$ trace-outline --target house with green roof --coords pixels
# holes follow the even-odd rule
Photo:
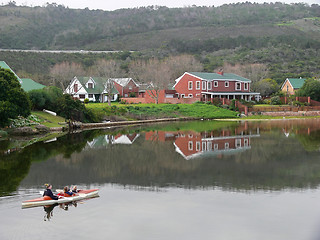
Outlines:
[[[111,91],[111,101],[117,101],[119,94],[118,90],[114,86],[114,84],[109,84],[112,79],[101,77],[79,77],[75,76],[72,80],[64,92],[66,94],[70,94],[74,98],[78,99],[83,102],[85,99],[89,99],[89,101],[96,102],[107,102],[108,100],[109,91]]]
[[[195,72],[185,72],[182,76],[175,80],[174,88],[179,98],[198,98],[204,101],[210,101],[214,98],[238,99],[242,99],[247,101],[254,100],[259,100],[260,96],[260,93],[252,92],[250,90],[251,80],[232,73],[225,73],[222,71],[217,73]]]
[[[11,71],[17,78],[21,85],[21,88],[25,91],[27,92],[32,90],[41,89],[45,87],[45,85],[43,85],[32,80],[33,79],[25,78],[19,78],[13,70],[7,65],[5,61],[0,61],[0,67]]]
[[[287,78],[281,87],[281,91],[289,95],[294,95],[296,91],[300,89],[303,85],[306,79],[301,77],[299,78]]]

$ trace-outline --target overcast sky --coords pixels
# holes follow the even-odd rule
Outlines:
[[[216,1],[208,0],[160,0],[98,0],[90,0],[92,1],[84,0],[36,0],[11,0],[16,2],[18,6],[19,5],[38,6],[43,6],[47,2],[61,4],[67,7],[72,8],[80,8],[82,9],[87,7],[92,10],[93,9],[112,10],[124,8],[132,8],[136,7],[156,5],[160,6],[175,7],[180,7],[196,5],[199,6],[218,6],[224,4],[232,3],[241,2],[242,1],[229,0],[214,0]],[[320,0],[306,0],[302,1],[296,0],[288,0],[284,1],[277,1],[280,2],[292,3],[297,2],[305,2],[309,4],[320,4]],[[274,2],[276,1],[258,0],[257,0],[251,2],[255,2],[261,3],[266,2]],[[9,0],[0,0],[0,3],[5,4],[9,2]],[[246,1],[244,0],[242,2]]]

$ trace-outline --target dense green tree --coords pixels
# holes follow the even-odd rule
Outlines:
[[[9,122],[9,118],[15,118],[20,115],[26,117],[30,114],[30,105],[31,107],[30,101],[26,93],[22,88],[18,80],[14,74],[10,70],[2,69],[0,66],[0,127],[6,126]]]
[[[32,108],[35,110],[41,110],[45,109],[54,111],[57,107],[57,101],[61,96],[62,98],[63,93],[61,89],[53,86],[49,86],[42,89],[33,90],[29,92],[28,93],[30,99],[32,104]]]
[[[261,96],[265,97],[267,96],[271,96],[271,95],[279,90],[279,86],[275,80],[268,78],[257,82],[253,83],[252,90],[256,92],[260,92]]]
[[[310,96],[312,100],[320,101],[320,81],[317,79],[307,79],[304,84],[297,93],[298,96]]]

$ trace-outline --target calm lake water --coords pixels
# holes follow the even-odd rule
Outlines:
[[[315,240],[320,239],[320,118],[311,120],[283,120],[260,122],[235,122],[231,123],[210,121],[190,122],[143,126],[119,129],[95,130],[71,134],[30,145],[22,149],[20,147],[31,143],[17,139],[0,142],[0,239],[65,239],[69,238],[84,239],[175,239],[262,240],[266,239]],[[53,189],[75,184],[80,188],[100,188],[100,197],[83,201],[67,206],[57,205],[50,208],[39,207],[22,209],[20,202],[38,197],[43,184],[48,182],[53,183]]]

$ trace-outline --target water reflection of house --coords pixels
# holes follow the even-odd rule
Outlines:
[[[91,141],[88,141],[87,144],[89,148],[104,148],[111,144],[132,144],[140,135],[136,133],[132,133],[134,134],[128,134],[124,135],[120,134],[114,136],[112,135],[102,135],[96,138]]]
[[[241,126],[234,130],[226,130],[205,132],[201,133],[192,131],[182,132],[172,132],[158,131],[150,132],[146,133],[146,140],[157,141],[173,141],[174,146],[176,151],[183,156],[187,160],[197,157],[197,156],[210,154],[217,155],[242,151],[246,150],[251,148],[251,138],[260,136],[258,127],[254,131],[250,130],[245,126]]]

